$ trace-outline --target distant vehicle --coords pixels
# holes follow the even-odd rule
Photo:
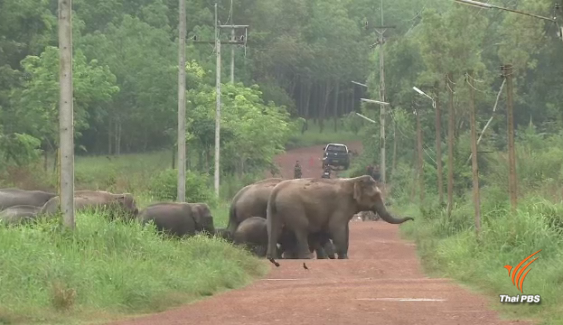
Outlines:
[[[348,169],[350,162],[350,153],[347,146],[343,144],[335,143],[328,143],[323,150],[324,151],[322,162],[322,166],[324,169],[327,165],[336,166],[334,167],[341,166],[345,168],[343,169]]]

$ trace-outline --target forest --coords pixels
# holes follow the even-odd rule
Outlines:
[[[416,223],[400,226],[405,237],[415,241],[426,272],[465,282],[493,297],[519,292],[506,277],[505,264],[513,265],[536,250],[543,250],[525,287],[542,296],[542,306],[502,307],[505,313],[515,317],[537,317],[552,325],[562,321],[561,302],[563,239],[563,107],[563,45],[559,24],[524,15],[464,5],[450,0],[321,0],[239,0],[218,2],[220,24],[249,24],[247,47],[234,47],[234,83],[230,82],[231,46],[222,47],[221,198],[215,199],[212,192],[215,114],[215,49],[213,44],[193,43],[192,39],[213,40],[215,0],[187,0],[187,100],[188,201],[208,201],[226,221],[226,205],[239,188],[256,180],[274,167],[273,158],[287,149],[336,141],[361,140],[365,151],[354,161],[346,176],[361,176],[367,164],[380,161],[380,106],[360,101],[362,97],[388,102],[385,145],[389,199],[398,212],[416,217]],[[176,191],[174,163],[177,144],[178,0],[73,0],[73,64],[76,186],[133,192],[145,201],[151,199],[174,200]],[[5,0],[0,2],[0,188],[13,186],[52,189],[57,188],[58,110],[58,73],[57,0]],[[111,227],[100,221],[82,221],[83,241],[120,252],[109,261],[116,273],[126,274],[120,266],[128,251],[111,243],[121,236],[150,256],[154,253],[145,241],[170,253],[146,263],[135,255],[129,258],[140,267],[112,299],[104,295],[104,280],[86,281],[105,271],[92,263],[92,273],[83,275],[74,267],[49,258],[40,238],[33,249],[16,241],[21,234],[0,228],[0,242],[15,249],[3,260],[30,271],[34,263],[19,258],[24,251],[49,265],[59,292],[72,288],[93,293],[94,297],[75,302],[85,310],[103,308],[109,313],[140,312],[164,308],[156,303],[164,289],[180,288],[204,297],[222,286],[235,287],[259,273],[256,262],[242,253],[222,252],[223,244],[200,238],[191,240],[190,253],[197,259],[196,249],[210,250],[210,260],[226,259],[224,270],[238,268],[227,281],[214,274],[207,287],[194,279],[218,264],[212,261],[195,271],[193,280],[183,278],[184,261],[171,266],[170,282],[149,277],[143,270],[156,270],[159,263],[183,248],[180,244],[163,242],[151,234],[133,235],[127,225],[109,229],[102,238],[96,237],[98,227]],[[31,299],[34,310],[45,310],[49,296],[7,268],[13,283],[0,293],[0,316],[15,322],[31,308],[24,303]],[[507,84],[500,66],[511,64],[518,204],[512,209],[509,194]],[[495,5],[563,20],[563,9],[551,0],[493,0]],[[478,143],[479,202],[473,198],[470,125],[472,102],[475,106]],[[78,249],[56,253],[80,261]],[[476,204],[480,207],[480,230],[477,234],[474,218]],[[382,44],[376,28],[388,25]],[[13,301],[13,292],[24,283],[27,288]],[[43,317],[60,319],[61,315],[42,312]],[[369,123],[354,113],[359,113],[377,122]],[[452,192],[453,204],[447,208],[448,192]],[[66,243],[72,240],[62,235],[55,240]],[[231,33],[223,31],[220,39],[227,40]],[[34,273],[33,278],[42,283],[42,275]],[[224,256],[237,253],[235,261]],[[432,99],[413,90],[414,86]]]

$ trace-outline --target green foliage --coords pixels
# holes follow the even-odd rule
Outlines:
[[[213,189],[209,187],[209,175],[205,174],[200,174],[190,171],[186,171],[186,202],[203,202],[207,203],[211,206],[215,206],[214,197]],[[177,195],[178,171],[174,169],[167,169],[155,175],[150,184],[150,193],[156,200],[171,201],[176,201]]]
[[[399,200],[404,214],[415,216],[415,223],[401,227],[406,236],[415,240],[426,270],[438,276],[451,277],[478,288],[492,297],[501,294],[518,294],[517,290],[506,277],[505,265],[513,265],[532,253],[542,249],[534,266],[535,272],[527,277],[524,286],[524,293],[540,294],[542,299],[541,306],[525,306],[516,310],[505,306],[501,309],[518,317],[535,317],[543,320],[545,324],[558,324],[563,318],[560,308],[561,274],[557,270],[562,267],[563,243],[561,235],[563,231],[563,207],[560,187],[561,177],[562,156],[560,152],[561,135],[546,136],[538,133],[531,124],[525,130],[519,130],[517,141],[517,159],[520,195],[517,212],[512,212],[508,201],[506,157],[501,153],[487,155],[490,162],[481,174],[483,180],[480,192],[482,225],[479,238],[475,237],[474,207],[469,187],[457,196],[451,218],[447,217],[446,210],[438,205],[436,193],[428,192],[425,204],[418,206],[411,202],[408,191],[401,190],[395,191],[396,186],[411,188],[407,174],[411,169],[401,169],[399,175],[404,175],[399,183],[393,183],[393,196]],[[456,185],[460,182],[456,177]]]
[[[182,240],[163,240],[153,227],[144,228],[138,223],[107,222],[102,215],[79,213],[77,217],[77,229],[74,233],[62,232],[56,223],[46,222],[17,229],[0,227],[0,243],[5,250],[0,263],[3,289],[0,293],[0,319],[5,322],[26,323],[51,321],[55,323],[68,322],[70,318],[92,319],[92,315],[101,316],[99,310],[104,310],[107,316],[143,312],[160,311],[225,289],[237,287],[247,283],[252,276],[261,275],[266,271],[257,260],[246,253],[220,240],[198,236]]]

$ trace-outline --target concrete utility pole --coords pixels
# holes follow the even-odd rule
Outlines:
[[[59,111],[60,175],[60,205],[63,216],[64,225],[71,229],[75,229],[74,188],[74,149],[73,108],[73,89],[72,66],[73,59],[72,48],[72,0],[58,0],[58,26],[59,48],[59,82],[60,86]]]
[[[380,47],[379,57],[380,85],[380,100],[385,102],[385,85],[384,62],[384,53],[383,46],[385,42],[384,34],[387,29],[395,28],[395,26],[384,26],[383,4],[383,0],[381,0],[380,5],[381,22],[381,26],[376,26],[375,29],[379,36],[377,43]],[[381,181],[385,186],[386,182],[386,144],[385,125],[386,109],[385,105],[381,105],[380,110],[380,163]]]
[[[193,42],[196,43],[215,44],[216,52],[216,116],[215,139],[215,159],[214,182],[214,188],[216,196],[219,197],[220,181],[220,129],[221,107],[221,44],[244,45],[246,50],[248,35],[248,29],[249,25],[219,25],[218,20],[218,8],[216,2],[214,8],[215,10],[215,38],[213,41],[207,40],[197,40],[197,36],[193,36]],[[245,28],[245,34],[238,40],[232,40],[224,41],[220,40],[220,28],[228,28],[233,29]]]
[[[453,73],[446,74],[446,85],[449,93],[448,118],[448,197],[447,214],[448,218],[451,218],[451,213],[453,209],[453,193],[454,181],[453,162],[454,158],[455,122],[454,100],[453,81]]]
[[[179,45],[178,54],[179,60],[178,69],[179,67],[178,76],[178,129],[177,140],[178,160],[177,164],[178,168],[177,193],[177,202],[185,202],[186,161],[186,79],[186,75],[185,71],[186,67],[186,45],[185,47],[186,37],[186,0],[179,0]]]
[[[231,83],[234,84],[234,79],[235,59],[235,45],[231,45],[231,53],[230,80]],[[233,14],[234,16],[233,7],[233,0],[231,0],[230,3],[230,8],[231,24],[234,24],[234,19]],[[231,30],[231,41],[235,41],[235,30],[233,27]]]
[[[438,184],[439,202],[441,206],[443,203],[443,177],[442,158],[441,135],[441,111],[439,93],[439,89],[438,82],[436,82],[435,87],[435,118],[436,150],[436,158],[438,178]]]
[[[476,234],[479,235],[481,226],[480,213],[480,204],[479,181],[478,165],[477,156],[477,146],[476,123],[476,115],[474,89],[470,79],[474,78],[473,77],[473,72],[468,70],[466,83],[467,82],[469,86],[470,102],[470,135],[471,141],[472,163],[473,192],[473,201],[474,205]]]
[[[517,204],[517,186],[516,167],[515,150],[514,127],[513,102],[513,95],[512,68],[512,64],[506,64],[501,67],[502,77],[506,79],[507,99],[507,129],[508,151],[509,179],[509,192],[512,210],[516,210]]]
[[[414,113],[416,116],[416,121],[417,143],[417,152],[418,156],[417,163],[417,176],[419,183],[419,189],[420,203],[422,204],[424,200],[424,179],[423,166],[424,162],[423,155],[422,134],[420,115],[421,113],[416,104],[415,100],[413,100],[412,105],[413,103]]]
[[[217,7],[217,3],[215,3],[215,35],[216,57],[216,110],[215,143],[215,150],[214,159],[215,163],[214,174],[214,188],[216,197],[219,197],[220,181],[220,131],[221,109],[221,42],[219,38],[218,19]]]

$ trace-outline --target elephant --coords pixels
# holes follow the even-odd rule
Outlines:
[[[21,224],[35,220],[38,215],[38,213],[41,209],[41,207],[34,206],[30,205],[18,205],[16,206],[12,206],[4,210],[0,211],[0,223],[11,225],[17,225]]]
[[[227,229],[231,234],[234,234],[239,224],[246,219],[252,217],[259,217],[266,218],[266,210],[269,196],[274,187],[284,180],[281,178],[269,178],[246,186],[239,190],[232,200],[229,213],[229,219]]]
[[[0,190],[0,210],[3,210],[13,206],[24,205],[32,206],[41,207],[48,201],[57,195],[53,193],[36,190],[25,190],[14,188],[5,188]]]
[[[225,241],[232,242],[233,240],[233,239],[230,232],[228,232],[226,228],[216,228],[215,231],[215,236],[227,240]]]
[[[297,257],[306,259],[310,258],[307,244],[309,233],[327,232],[333,241],[338,259],[348,259],[349,223],[354,214],[364,211],[372,211],[377,214],[385,221],[392,224],[400,224],[415,218],[410,217],[396,218],[387,211],[382,199],[382,194],[375,181],[369,174],[354,178],[326,179],[318,179],[310,178],[286,180],[276,185],[269,198],[267,209],[267,220],[268,242],[267,258],[275,265],[280,266],[274,259],[276,252],[276,244],[284,226],[295,234],[297,243]]]
[[[116,194],[105,191],[78,190],[74,192],[75,211],[85,210],[91,208],[99,208],[108,209],[111,214],[111,218],[114,219],[116,214],[123,216],[127,221],[137,216],[139,212],[132,194],[128,193]],[[56,196],[49,200],[41,209],[40,214],[51,215],[57,212],[60,207],[60,197]]]
[[[144,224],[153,220],[158,231],[177,237],[188,236],[192,236],[197,233],[206,232],[209,234],[215,234],[216,232],[214,227],[213,218],[208,206],[204,203],[167,202],[163,202],[153,204],[147,207],[140,212],[137,218]]]
[[[240,245],[250,248],[260,257],[264,257],[266,253],[265,250],[268,244],[267,222],[264,218],[253,216],[242,221],[237,228],[233,236],[233,244]],[[329,258],[334,258],[334,254],[330,240],[327,236],[322,236],[312,233],[309,237],[309,248],[310,252],[316,251],[317,258],[322,259]],[[277,258],[294,258],[295,254],[295,236],[291,232],[283,230],[278,242],[279,246],[277,253]]]

